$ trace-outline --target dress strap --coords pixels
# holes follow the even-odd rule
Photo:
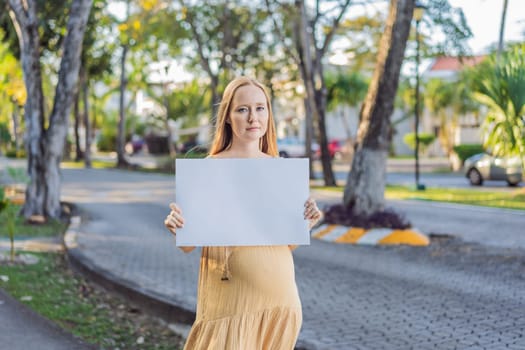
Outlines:
[[[222,281],[226,281],[230,280],[231,276],[230,268],[229,263],[229,259],[233,250],[232,247],[227,246],[221,248],[222,254],[222,264],[223,262],[222,269],[222,274],[221,279]]]

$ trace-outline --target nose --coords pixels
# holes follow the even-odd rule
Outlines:
[[[254,114],[252,109],[250,109],[248,115],[248,122],[251,123],[255,120],[255,114]]]

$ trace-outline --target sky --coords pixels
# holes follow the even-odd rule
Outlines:
[[[474,37],[468,42],[474,54],[484,53],[484,49],[489,45],[498,42],[502,8],[504,0],[448,0],[453,7],[461,7],[466,17],[467,22],[473,33]],[[525,0],[508,0],[508,5],[504,35],[504,41],[515,40],[524,40],[525,22]]]

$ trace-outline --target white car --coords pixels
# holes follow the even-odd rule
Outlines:
[[[278,139],[277,142],[279,152],[279,156],[284,158],[293,157],[305,157],[306,151],[305,142],[295,137],[287,137],[289,138]],[[312,143],[312,153],[313,155],[317,154],[319,149],[319,145],[315,143]]]
[[[468,178],[471,184],[477,186],[482,185],[484,180],[506,180],[509,186],[516,186],[522,179],[522,167],[520,157],[508,157],[510,158],[496,157],[485,153],[481,153],[472,156],[466,159],[464,165],[465,176]]]

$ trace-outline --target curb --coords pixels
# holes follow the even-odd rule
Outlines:
[[[312,230],[312,238],[330,242],[346,244],[373,245],[402,245],[427,246],[431,243],[428,237],[416,229],[398,229],[376,228],[367,230],[362,228],[331,224],[323,224]]]
[[[195,312],[178,305],[176,301],[167,300],[166,297],[132,282],[123,279],[116,275],[112,272],[98,267],[87,257],[82,252],[77,243],[76,237],[79,232],[81,220],[81,216],[71,216],[70,224],[64,236],[64,244],[68,260],[73,268],[87,278],[106,289],[122,296],[143,309],[147,312],[160,318],[169,323],[190,325],[194,322],[195,316]]]

